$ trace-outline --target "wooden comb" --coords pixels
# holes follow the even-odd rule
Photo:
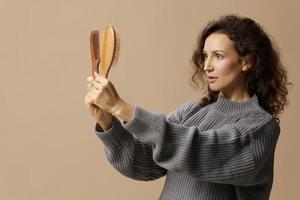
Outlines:
[[[99,43],[99,32],[95,30],[90,33],[90,49],[91,53],[92,69],[92,74],[95,79],[94,73],[95,71],[106,78],[107,78],[111,67],[114,67],[117,62],[119,56],[120,46],[120,39],[119,32],[111,25],[107,25],[102,32],[101,37]]]

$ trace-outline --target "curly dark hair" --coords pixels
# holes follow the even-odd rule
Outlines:
[[[273,116],[279,124],[280,122],[278,115],[284,110],[284,106],[289,104],[287,97],[288,92],[287,85],[294,85],[287,81],[287,72],[283,64],[280,59],[279,49],[274,44],[272,36],[266,33],[261,25],[260,25],[252,19],[232,14],[228,15],[222,15],[219,19],[209,21],[198,36],[196,46],[191,59],[191,63],[193,68],[192,81],[192,86],[202,91],[204,96],[199,100],[200,106],[205,106],[216,101],[219,93],[219,91],[214,91],[210,90],[206,81],[206,77],[204,69],[204,62],[205,58],[203,52],[204,44],[207,37],[213,33],[219,33],[226,34],[228,38],[234,42],[235,49],[240,57],[249,56],[252,58],[253,64],[251,68],[246,73],[246,83],[247,81],[249,95],[252,96],[254,92],[258,98],[260,106]]]

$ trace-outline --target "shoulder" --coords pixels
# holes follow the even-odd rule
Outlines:
[[[263,109],[259,107],[257,107],[257,108],[247,112],[247,113],[242,114],[239,119],[238,122],[242,127],[246,127],[250,130],[261,131],[266,131],[264,130],[280,132],[280,127],[278,123],[275,119],[271,114],[267,112]]]
[[[200,105],[199,101],[195,100],[189,100],[179,105],[180,106],[176,109],[179,111],[183,113],[189,112],[189,111],[194,109],[195,108],[199,108],[200,106]]]

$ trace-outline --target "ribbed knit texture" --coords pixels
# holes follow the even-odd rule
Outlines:
[[[216,102],[203,107],[195,100],[185,102],[167,116],[163,114],[151,112],[134,104],[134,115],[130,122],[125,123],[121,122],[114,116],[111,129],[104,131],[97,122],[94,131],[104,144],[106,157],[113,167],[122,174],[132,179],[146,181],[154,180],[166,175],[166,179],[163,190],[158,199],[163,200],[265,200],[269,199],[273,181],[274,152],[281,128],[274,118],[259,105],[258,97],[254,94],[249,100],[238,102],[232,101],[219,94]]]

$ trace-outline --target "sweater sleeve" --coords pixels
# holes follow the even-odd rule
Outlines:
[[[163,176],[166,174],[167,170],[160,166],[155,163],[153,159],[153,145],[144,143],[133,137],[133,135],[129,133],[129,131],[123,128],[122,124],[127,124],[123,123],[114,116],[113,118],[112,127],[108,130],[104,131],[100,125],[97,122],[95,126],[96,133],[103,143],[105,147],[105,153],[108,160],[114,168],[124,175],[130,178],[137,180],[142,180],[147,181],[154,180]],[[169,114],[166,120],[173,123],[181,123],[181,117],[187,110],[191,109],[193,101],[187,101],[179,106],[176,110],[170,113]]]
[[[198,180],[203,181],[244,186],[256,185],[270,178],[266,173],[261,173],[267,162],[272,160],[271,156],[273,155],[276,143],[280,130],[279,126],[273,117],[268,119],[264,116],[256,116],[248,119],[240,120],[233,124],[227,125],[216,129],[202,130],[195,126],[188,127],[181,124],[171,122],[167,120],[163,114],[150,112],[140,106],[135,106],[134,117],[127,123],[122,125],[126,130],[133,134],[133,136],[144,143],[149,144],[153,146],[153,157],[155,162],[160,166],[170,171],[184,173],[188,174]]]
[[[119,118],[113,117],[112,127],[108,130],[104,131],[100,125],[97,122],[95,126],[96,133],[104,145],[104,150],[106,157],[112,166],[118,171],[125,176],[135,180],[149,181],[157,179],[165,175],[167,170],[157,165],[153,160],[153,153],[151,144],[146,144],[140,141],[135,138],[126,130],[121,126],[122,122],[117,119]]]

